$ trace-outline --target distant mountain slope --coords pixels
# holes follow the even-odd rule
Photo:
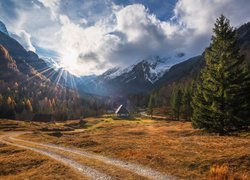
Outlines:
[[[35,53],[31,51],[26,51],[20,43],[14,39],[2,32],[0,32],[0,45],[4,46],[15,61],[18,66],[19,70],[24,74],[29,76],[33,76],[36,74],[40,76],[43,76],[54,82],[57,82],[61,84],[66,84],[65,79],[66,76],[62,76],[65,74],[60,75],[60,70],[56,71],[53,67],[50,66],[42,59]],[[70,78],[68,77],[73,75],[70,75],[66,78]]]
[[[0,62],[1,70],[3,71],[10,70],[14,72],[19,72],[19,70],[17,68],[16,62],[12,59],[7,50],[1,45],[0,46],[0,54],[1,64]]]
[[[171,67],[169,71],[164,74],[155,84],[155,87],[153,88],[158,88],[162,86],[162,85],[169,84],[174,82],[185,81],[189,81],[196,77],[203,65],[203,61],[204,56],[202,54],[201,56],[197,56],[189,59],[188,60],[178,64]]]
[[[114,68],[110,69],[99,76],[93,76],[92,78],[88,77],[84,77],[78,81],[78,88],[82,90],[87,92],[92,93],[103,95],[112,95],[127,94],[134,93],[147,92],[153,88],[155,82],[161,78],[166,71],[170,68],[174,61],[170,58],[161,58],[157,56],[156,57],[152,57],[141,61],[135,64],[125,68]]]
[[[0,81],[7,83],[7,84],[10,83],[10,86],[9,86],[11,89],[12,84],[16,82],[22,82],[23,86],[24,84],[28,84],[28,81],[35,82],[48,82],[49,80],[45,77],[39,73],[37,74],[33,68],[30,65],[26,64],[26,67],[30,69],[30,74],[29,75],[22,72],[19,67],[20,67],[12,57],[4,46],[0,45]],[[32,76],[32,75],[36,75],[37,76]]]
[[[101,103],[99,98],[83,93],[81,97],[75,90],[65,87],[51,81],[47,78],[39,73],[35,73],[33,68],[27,63],[27,67],[31,70],[31,74],[25,74],[19,67],[19,66],[14,59],[9,53],[7,49],[2,45],[0,45],[0,118],[21,119],[27,120],[27,119],[31,120],[34,114],[38,113],[53,114],[56,120],[75,119],[84,116],[96,115],[102,111],[104,107]]]
[[[9,35],[8,31],[5,25],[1,20],[0,22],[0,32],[5,33],[3,34]]]
[[[10,82],[14,80],[15,82],[16,80],[16,76],[17,78],[20,74],[15,61],[13,60],[6,49],[1,45],[0,46],[0,74],[1,80],[7,81]]]
[[[65,71],[61,71],[61,69],[55,70],[52,66],[47,64],[45,60],[41,59],[35,52],[30,51],[26,51],[24,47],[16,40],[14,38],[10,37],[7,29],[3,22],[0,21],[0,45],[1,45],[6,48],[6,49],[15,61],[19,69],[19,71],[26,75],[31,76],[37,75],[41,77],[43,76],[48,79],[54,82],[56,82],[66,86],[70,86],[70,84],[66,84],[75,77],[74,76]]]
[[[25,75],[26,74],[30,75],[32,71],[31,67],[27,64],[25,59],[29,59],[29,56],[27,52],[18,42],[2,32],[0,32],[0,44],[5,47],[10,54],[15,60],[19,67],[21,72],[22,71]]]
[[[200,56],[199,56],[192,58],[188,59],[188,60],[181,63],[177,64],[170,68],[170,70],[163,75],[155,84],[154,90],[155,89],[157,89],[163,86],[165,87],[175,82],[178,83],[184,83],[193,80],[200,72],[202,68],[205,64],[205,59],[204,54],[206,53],[204,53]],[[247,23],[239,27],[236,32],[237,32],[238,44],[243,55],[245,55],[246,62],[250,65],[250,22]]]
[[[155,89],[160,89],[161,87],[170,85],[175,82],[178,83],[188,83],[192,81],[198,75],[205,63],[204,55],[205,53],[203,54],[189,59],[178,64],[173,65],[173,64],[170,58],[161,58],[157,57],[149,59],[143,60],[133,65],[126,68],[114,68],[107,71],[101,75],[92,77],[84,78],[78,82],[78,88],[83,91],[96,94],[105,95],[121,95],[126,94],[147,93]],[[250,22],[243,25],[237,29],[238,44],[242,52],[246,57],[247,62],[250,64]]]
[[[244,54],[246,59],[249,64],[250,64],[250,22],[249,22],[245,24],[240,27],[237,31],[238,37],[238,41],[239,45],[241,48],[242,53]]]

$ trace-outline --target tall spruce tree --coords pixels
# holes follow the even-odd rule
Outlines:
[[[182,117],[186,120],[190,120],[191,112],[192,112],[191,103],[191,89],[190,87],[186,87],[184,90],[183,96],[182,99],[182,108],[181,113],[182,111]]]
[[[206,64],[201,73],[200,78],[197,83],[192,100],[193,113],[192,118],[193,126],[197,128],[202,128],[213,132],[217,132],[221,135],[228,133],[232,131],[239,130],[250,125],[250,74],[244,58],[240,53],[239,49],[237,46],[236,34],[235,30],[231,27],[228,19],[221,15],[216,21],[214,29],[213,28],[214,33],[210,47],[207,49],[205,54]]]
[[[176,86],[173,90],[171,98],[171,108],[173,116],[178,120],[180,119],[181,112],[182,108],[182,98],[183,94],[181,90],[182,89],[180,89],[177,87]]]

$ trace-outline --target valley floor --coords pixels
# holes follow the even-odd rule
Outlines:
[[[7,178],[12,179],[16,177],[20,179],[29,178],[33,179],[40,177],[54,179],[75,179],[79,178],[94,179],[97,177],[104,179],[173,179],[174,177],[184,179],[207,179],[210,170],[213,165],[224,165],[228,167],[228,172],[244,175],[245,178],[250,177],[250,138],[249,133],[238,134],[238,136],[220,136],[208,134],[199,130],[194,130],[189,122],[159,121],[147,119],[125,120],[114,120],[108,117],[100,118],[89,118],[82,120],[68,121],[65,123],[48,124],[44,123],[33,123],[5,120],[0,120],[0,134],[1,138],[0,151],[0,178]]]

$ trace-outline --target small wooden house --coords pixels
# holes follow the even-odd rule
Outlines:
[[[33,121],[38,122],[54,122],[54,119],[52,115],[50,114],[35,114],[33,118]]]
[[[115,114],[119,117],[128,117],[129,116],[129,112],[124,105],[120,105],[115,112]]]

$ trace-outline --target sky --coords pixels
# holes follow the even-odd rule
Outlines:
[[[42,57],[52,58],[57,61],[59,65],[76,75],[87,75],[100,74],[108,69],[119,66],[125,67],[152,56],[169,57],[173,59],[174,63],[178,63],[177,54],[183,53],[186,59],[201,54],[209,44],[211,38],[213,25],[216,19],[220,14],[224,14],[229,19],[234,27],[238,27],[243,24],[250,21],[250,0],[5,0],[0,2],[0,19],[6,26],[11,35],[16,39],[27,49],[35,52]]]

